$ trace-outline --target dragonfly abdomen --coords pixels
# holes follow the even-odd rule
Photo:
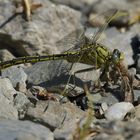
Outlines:
[[[28,56],[16,58],[8,61],[1,62],[0,65],[0,69],[2,69],[12,66],[20,64],[28,63],[32,63],[44,61],[54,60],[65,59],[67,60],[68,57],[72,57],[71,58],[76,56],[77,54],[77,52],[66,52],[68,53],[60,54],[45,55],[43,56]]]
[[[21,64],[28,63],[32,63],[44,61],[55,60],[63,59],[69,61],[67,62],[75,63],[77,62],[91,65],[95,65],[99,67],[100,67],[101,64],[105,64],[104,63],[109,54],[108,50],[100,45],[98,47],[97,44],[95,48],[94,46],[89,46],[90,49],[88,49],[88,47],[81,50],[80,51],[66,52],[62,54],[56,54],[40,56],[29,56],[21,57],[7,61],[3,62],[0,63],[0,70],[11,66]],[[91,48],[93,47],[93,49]]]

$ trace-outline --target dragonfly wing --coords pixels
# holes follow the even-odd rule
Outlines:
[[[121,17],[127,16],[127,13],[125,11],[121,11],[113,9],[109,10],[103,15],[107,18],[106,23],[107,24],[105,24],[97,31],[96,35],[91,38],[92,43],[96,42],[98,40],[102,33],[107,27],[110,22],[117,19]]]
[[[61,52],[63,53],[69,51],[75,51],[79,49],[78,47],[81,47],[77,44],[82,44],[82,43],[84,39],[84,30],[80,28],[81,29],[78,29],[65,36],[64,38],[56,42],[56,48],[58,45],[59,49],[61,47],[62,48]]]
[[[106,24],[105,24],[101,27],[100,27],[95,36],[92,36],[91,40],[92,42],[90,43],[93,43],[97,41],[101,35],[103,31],[107,28],[108,25],[111,21],[112,19],[113,21],[114,17],[115,19],[118,13],[118,10],[108,10],[110,11],[106,11],[108,12],[104,14],[108,17],[108,18],[106,22]]]

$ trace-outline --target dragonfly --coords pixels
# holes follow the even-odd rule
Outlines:
[[[27,56],[21,57],[6,61],[0,62],[0,70],[2,70],[11,66],[28,63],[34,63],[43,61],[58,60],[66,60],[71,63],[73,64],[76,63],[80,63],[87,64],[93,66],[95,66],[96,69],[101,68],[103,65],[104,67],[104,71],[102,75],[108,71],[109,66],[112,65],[116,65],[120,63],[120,62],[124,60],[124,56],[122,52],[121,52],[117,49],[112,50],[114,51],[109,51],[106,46],[97,42],[101,34],[105,29],[108,25],[111,20],[124,14],[120,14],[119,11],[115,10],[111,15],[106,22],[106,24],[99,29],[95,36],[91,36],[93,37],[89,40],[80,45],[78,49],[76,50],[69,50],[65,52],[58,54],[54,54],[39,56]],[[80,71],[79,72],[89,71],[89,69],[85,69]],[[67,83],[68,84],[70,80],[70,76]],[[64,94],[65,90],[65,88],[63,92]]]
[[[71,63],[82,63],[90,65],[96,65],[97,68],[100,68],[102,65],[111,63],[115,64],[124,59],[123,53],[116,49],[112,52],[111,52],[103,45],[99,43],[97,43],[97,41],[100,36],[102,32],[107,26],[110,21],[118,15],[118,11],[115,11],[108,19],[106,24],[101,28],[99,30],[95,36],[90,40],[93,40],[86,43],[79,47],[79,50],[73,51],[67,51],[63,53],[58,54],[54,54],[39,56],[26,56],[17,58],[7,61],[0,62],[0,70],[7,68],[11,66],[27,63],[34,63],[43,61],[56,60],[64,59]]]

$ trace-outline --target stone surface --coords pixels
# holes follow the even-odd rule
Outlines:
[[[2,70],[2,77],[6,77],[9,78],[12,83],[13,87],[16,88],[17,87],[19,91],[24,92],[26,91],[26,84],[27,76],[22,67],[18,67],[15,66]]]
[[[24,118],[24,116],[26,112],[28,107],[32,105],[31,104],[29,100],[25,94],[20,92],[17,92],[17,93],[14,98],[13,103],[14,103],[14,107],[17,109],[19,118],[20,119]]]
[[[54,3],[68,5],[70,7],[80,11],[84,14],[88,13],[90,11],[92,4],[96,1],[98,0],[76,0],[78,1],[72,0],[52,0]]]
[[[16,120],[18,121],[10,120],[0,120],[0,140],[54,140],[53,133],[47,128],[41,125],[37,124],[27,121],[20,121]]]
[[[25,71],[28,76],[28,83],[44,86],[48,89],[52,91],[53,91],[53,88],[55,89],[54,91],[60,91],[59,93],[63,92],[64,89],[67,84],[69,85],[67,87],[68,90],[72,90],[73,92],[73,94],[78,95],[82,93],[83,91],[83,84],[86,83],[90,86],[91,86],[93,81],[94,83],[99,77],[99,71],[95,70],[79,73],[75,74],[75,77],[74,74],[76,71],[88,68],[92,67],[91,66],[82,64],[74,64],[70,72],[70,70],[71,64],[63,60],[55,60],[57,61],[53,61],[37,63],[31,67],[26,69]],[[68,80],[71,76],[71,79],[68,84],[68,81]],[[73,91],[72,89],[74,86],[75,88]],[[76,90],[77,94],[75,92]]]
[[[135,117],[139,119],[140,117],[140,105],[139,105],[135,107],[136,111],[135,115],[137,116]]]
[[[64,60],[55,60],[57,61],[41,62],[29,67],[24,70],[15,66],[2,71],[2,76],[10,79],[0,79],[0,140],[12,140],[27,140],[31,139],[35,140],[54,139],[58,140],[62,139],[73,140],[73,134],[77,127],[82,128],[84,125],[84,121],[88,106],[88,99],[90,99],[95,110],[95,115],[91,122],[89,133],[93,136],[91,139],[100,140],[104,139],[106,140],[110,139],[123,140],[127,139],[130,140],[134,139],[139,140],[140,136],[139,131],[140,131],[139,110],[138,99],[140,95],[139,89],[134,90],[136,107],[129,103],[119,103],[121,99],[120,83],[104,86],[105,91],[100,87],[95,88],[94,84],[98,79],[101,71],[95,70],[78,74],[73,77],[74,73],[79,70],[91,67],[89,66],[75,63],[71,71],[70,70],[71,65]],[[12,19],[3,27],[3,23],[11,17],[15,10],[14,2],[9,0],[6,1],[0,0],[0,49],[1,60],[6,60],[12,58],[10,54],[17,57],[28,55],[44,54],[65,52],[66,50],[73,51],[79,47],[74,44],[80,44],[79,39],[82,39],[82,30],[84,34],[82,22],[86,28],[85,36],[96,38],[97,28],[93,28],[93,26],[89,20],[94,20],[99,26],[103,26],[107,17],[105,11],[114,8],[125,10],[128,14],[128,18],[120,18],[120,26],[124,28],[118,29],[115,27],[110,27],[99,31],[103,31],[97,41],[105,45],[110,52],[115,49],[118,49],[125,54],[125,65],[131,65],[130,73],[134,75],[140,72],[140,64],[139,60],[140,48],[140,40],[139,36],[140,32],[140,24],[135,24],[135,22],[139,21],[139,8],[140,4],[139,0],[132,1],[128,0],[124,0],[119,2],[115,0],[89,0],[53,0],[49,1],[43,0],[34,0],[33,3],[41,3],[43,6],[34,11],[31,16],[31,21],[26,21],[23,15],[19,15]],[[56,101],[51,98],[36,98],[37,94],[42,93],[45,89],[46,96],[58,97]],[[58,102],[63,98],[62,94],[66,86],[70,92],[69,97],[62,101]],[[83,86],[86,83],[90,89],[90,96],[85,96],[85,92]],[[26,89],[27,85],[28,91],[34,88],[34,92],[27,93]],[[97,20],[93,19],[94,14],[97,18]],[[71,89],[75,86],[77,87],[73,90]],[[100,111],[100,116],[98,115],[98,111]],[[18,122],[17,119],[23,119]],[[117,121],[124,119],[126,121]],[[70,82],[67,80],[71,77]],[[104,112],[106,117],[107,119],[104,118]],[[135,61],[136,65],[132,65]],[[128,23],[132,24],[129,27]],[[16,90],[21,91],[23,92],[17,92]],[[69,100],[74,103],[69,103]],[[100,84],[103,86],[104,82]],[[103,21],[99,20],[103,18]],[[74,46],[76,48],[70,48]]]
[[[0,118],[13,119],[18,119],[18,113],[16,109],[15,107],[14,109],[13,102],[14,96],[17,92],[16,91],[13,87],[9,79],[5,78],[1,78],[0,81],[0,107],[1,105],[0,112]]]
[[[119,102],[121,103],[117,103],[108,108],[105,112],[105,114],[104,114],[106,119],[111,121],[116,120],[121,120],[126,119],[124,117],[128,114],[133,114],[131,115],[133,119],[135,115],[135,109],[133,105],[131,103],[127,102]]]
[[[0,60],[3,61],[11,60],[11,59],[15,58],[8,50],[4,49],[2,50],[0,50]]]
[[[55,129],[54,133],[54,137],[57,139],[66,139],[71,140],[73,139],[73,135],[77,127],[77,123],[86,116],[86,112],[81,111],[80,109],[76,107],[72,104],[70,103],[66,103],[68,104],[64,104],[63,106],[66,112],[65,120],[64,121],[62,125],[62,126],[59,127]]]
[[[57,46],[57,49],[56,47],[56,43],[72,32],[82,27],[80,22],[80,13],[66,6],[62,5],[56,5],[51,3],[51,2],[45,0],[41,0],[37,3],[41,3],[43,6],[36,10],[32,16],[32,20],[29,22],[25,21],[22,16],[19,15],[14,18],[3,27],[1,28],[0,32],[0,36],[1,40],[0,41],[3,45],[4,48],[6,48],[11,51],[11,53],[15,55],[16,56],[21,56],[46,53],[56,53],[60,52],[65,49],[61,47],[63,46]],[[1,20],[0,24],[3,24],[6,20],[12,16],[12,12],[16,9],[13,3],[9,0],[7,1],[1,1],[0,9],[1,16]],[[5,6],[8,7],[8,10],[5,9]],[[75,38],[76,40],[76,35]]]
[[[37,102],[36,106],[33,108],[34,107],[29,107],[29,110],[28,108],[26,116],[25,118],[36,121],[48,127],[52,130],[56,130],[54,129],[61,127],[66,124],[70,124],[68,123],[73,120],[76,122],[79,119],[84,115],[84,112],[77,108],[77,107],[70,103],[65,104],[61,104],[57,102],[51,101],[39,101],[41,102]],[[77,124],[73,124],[74,126]]]
[[[114,9],[122,10],[126,10],[128,11],[133,9],[133,11],[136,10],[137,7],[137,10],[140,4],[138,1],[139,0],[134,1],[130,1],[124,0],[120,2],[118,2],[115,0],[109,0],[107,4],[105,0],[100,0],[102,1],[97,1],[93,6],[93,10],[97,12],[102,13],[106,12],[107,10]]]
[[[109,140],[107,139],[111,140],[113,139],[117,140],[119,139],[120,140],[131,140],[136,139],[134,140],[139,140],[140,136],[139,134],[140,126],[139,128],[140,122],[139,120],[135,120],[133,121],[123,121],[107,122],[102,123],[104,122],[99,123],[101,122],[99,122],[97,123],[98,127],[101,131],[100,131],[99,135],[95,136],[94,139],[97,140],[103,140],[101,139]]]

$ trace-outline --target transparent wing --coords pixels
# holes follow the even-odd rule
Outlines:
[[[62,39],[56,42],[56,47],[62,48],[61,52],[63,53],[67,51],[74,51],[79,50],[80,45],[84,44],[84,29],[82,28],[83,29],[79,28],[81,29],[77,29],[66,36]]]
[[[96,42],[99,38],[104,30],[105,30],[108,25],[109,22],[114,18],[118,11],[116,10],[109,10],[109,11],[101,15],[108,17],[109,17],[106,22],[97,32],[98,33],[94,33],[96,34],[91,36],[93,37],[89,38],[85,37],[85,32],[83,28],[81,28],[77,29],[66,36],[62,39],[56,42],[56,47],[59,47],[61,52],[63,53],[69,51],[80,51],[80,48],[84,45],[86,48],[85,44],[89,43],[90,44]],[[97,17],[93,18],[95,19],[99,18]]]
[[[97,41],[103,32],[107,27],[111,20],[113,20],[113,18],[115,18],[118,12],[118,10],[108,10],[110,11],[106,11],[108,12],[104,14],[107,14],[105,15],[109,17],[106,22],[102,27],[100,27],[95,36],[92,36],[91,41],[91,43],[93,43]]]
[[[91,43],[93,43],[97,41],[103,32],[107,27],[110,22],[115,19],[119,17],[124,16],[128,13],[124,12],[121,12],[117,10],[113,9],[112,9],[108,11],[103,15],[106,17],[106,23],[100,28],[99,29],[96,34],[95,36],[92,36],[91,41]]]
[[[125,13],[120,12],[117,10],[110,10],[106,12],[103,14],[99,14],[102,15],[107,18],[106,23],[100,27],[98,31],[93,35],[89,38],[85,37],[85,32],[83,28],[76,29],[76,30],[66,36],[62,39],[56,42],[56,47],[59,47],[61,52],[63,53],[69,51],[80,51],[80,49],[83,45],[85,47],[89,45],[87,44],[92,44],[96,42],[99,39],[103,32],[107,27],[110,22],[111,21],[116,18],[121,16]],[[98,18],[99,17],[94,17],[93,20]],[[85,45],[86,44],[88,45]]]

